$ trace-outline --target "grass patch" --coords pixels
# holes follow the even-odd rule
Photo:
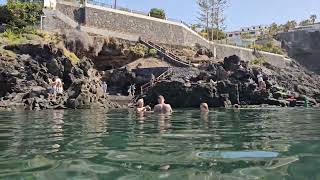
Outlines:
[[[70,60],[73,65],[76,65],[80,60],[76,55],[65,48],[63,48],[63,52],[64,56],[65,56]]]
[[[250,45],[249,48],[258,50],[259,51],[269,52],[271,53],[283,55],[284,53],[283,49],[280,47],[275,45],[271,42],[268,42],[268,43],[261,45]]]
[[[250,60],[250,65],[260,65],[260,66],[266,63],[266,61],[264,57],[260,57],[255,59],[251,61]]]

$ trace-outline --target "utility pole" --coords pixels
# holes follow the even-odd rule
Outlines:
[[[114,9],[117,9],[117,0],[114,0]]]

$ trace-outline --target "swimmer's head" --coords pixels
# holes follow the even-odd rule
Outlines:
[[[161,95],[159,95],[157,100],[159,104],[164,104],[165,100],[163,96]]]
[[[137,104],[139,107],[143,107],[144,105],[144,100],[143,99],[139,99],[137,102]]]
[[[235,104],[232,106],[236,109],[240,109],[240,105],[236,104]]]
[[[200,106],[200,111],[203,112],[209,112],[209,108],[207,103],[201,103]]]

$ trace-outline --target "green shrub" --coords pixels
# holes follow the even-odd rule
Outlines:
[[[7,24],[13,29],[20,29],[25,27],[29,25],[33,26],[39,23],[41,15],[42,15],[42,6],[38,3],[28,3],[18,2],[8,1],[7,5],[0,6],[0,17],[1,23],[3,23]]]
[[[207,29],[205,29],[200,32],[200,35],[205,37],[209,40],[211,41],[215,40],[219,40],[227,38],[226,37],[226,33],[219,29],[215,28],[211,29],[205,30]],[[218,35],[218,39],[217,37]]]
[[[284,54],[284,52],[281,48],[281,47],[275,45],[271,42],[268,42],[268,43],[261,45],[251,45],[248,47],[253,49],[254,48],[259,51],[263,51],[282,55]]]
[[[251,39],[252,38],[250,34],[251,33],[242,33],[241,36],[242,39]]]
[[[22,38],[22,37],[21,33],[18,33],[14,31],[11,29],[6,29],[4,33],[1,35],[9,42],[7,43],[11,43],[20,42],[20,41]]]
[[[157,55],[157,50],[152,48],[153,49],[149,49],[149,56],[156,57]]]
[[[149,53],[149,51],[148,47],[147,47],[144,45],[140,43],[137,43],[135,46],[131,47],[130,48],[130,53],[134,55],[134,56],[139,58],[144,57]]]
[[[164,11],[164,10],[156,8],[152,8],[150,11],[150,16],[153,17],[162,19],[166,19],[166,15]]]
[[[264,57],[261,57],[257,58],[251,61],[250,62],[251,65],[264,65],[262,64],[266,63],[266,61]]]

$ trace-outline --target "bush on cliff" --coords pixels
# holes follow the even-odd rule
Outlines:
[[[219,39],[217,40],[221,40],[226,38],[226,33],[219,29],[219,30],[215,28],[211,29],[207,29],[209,30],[204,29],[199,33],[200,35],[205,37],[209,40],[211,41]]]
[[[250,64],[253,65],[260,65],[260,66],[266,63],[266,61],[264,57],[261,57],[257,58],[251,61]]]
[[[149,56],[156,57],[157,55],[157,50],[152,48],[152,49],[149,50]]]
[[[42,13],[42,7],[40,4],[36,3],[31,3],[13,2],[9,1],[6,5],[0,6],[0,20],[1,24],[6,24],[11,28],[17,30],[15,29],[20,29],[29,26],[33,26],[39,23]]]
[[[282,55],[284,54],[284,51],[281,49],[282,48],[275,45],[271,42],[268,42],[268,43],[261,45],[251,45],[248,47],[254,49],[254,48],[259,51],[263,51]]]
[[[148,47],[147,47],[144,45],[140,43],[137,43],[135,46],[131,47],[130,48],[130,52],[135,58],[139,58],[143,57],[149,53],[149,51]]]
[[[164,10],[156,8],[152,8],[154,9],[151,9],[149,13],[151,17],[159,18],[162,19],[166,19],[166,15],[164,11]]]

